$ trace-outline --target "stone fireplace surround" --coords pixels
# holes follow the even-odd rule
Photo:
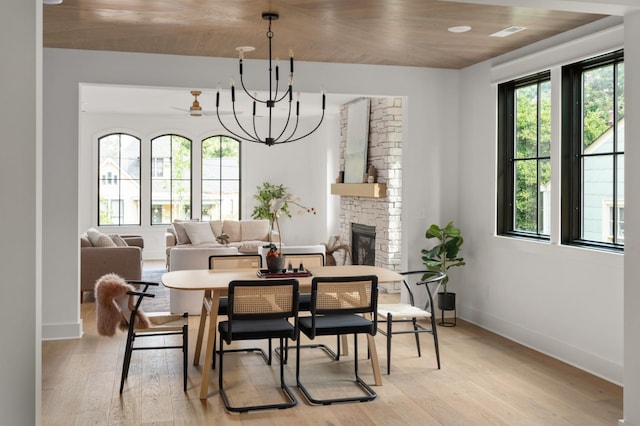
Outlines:
[[[378,182],[387,184],[387,195],[383,198],[374,198],[354,196],[340,196],[340,240],[351,245],[351,232],[352,222],[375,227],[375,265],[396,271],[400,271],[401,259],[401,217],[402,201],[401,192],[402,178],[401,171],[402,149],[402,98],[371,98],[367,166],[374,165],[377,170]],[[340,170],[344,170],[344,155],[346,144],[348,104],[341,105],[340,132]]]

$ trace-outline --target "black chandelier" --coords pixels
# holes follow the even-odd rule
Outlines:
[[[287,90],[279,95],[279,66],[277,62],[274,70],[272,55],[272,43],[273,33],[271,27],[271,22],[279,18],[279,13],[263,12],[262,18],[269,21],[269,27],[266,34],[269,46],[269,90],[268,99],[263,100],[258,98],[257,94],[251,95],[243,82],[243,67],[244,49],[239,47],[239,70],[241,86],[246,95],[253,100],[253,133],[246,129],[240,122],[236,113],[235,100],[235,83],[231,82],[231,98],[233,115],[240,132],[235,132],[229,129],[220,116],[219,106],[220,102],[220,91],[219,87],[216,96],[216,115],[223,128],[237,138],[249,142],[262,143],[268,146],[297,141],[308,136],[317,130],[323,121],[325,110],[325,91],[322,89],[322,116],[316,126],[309,132],[301,135],[297,134],[299,119],[300,105],[299,94],[295,108],[295,123],[292,124],[293,84],[294,63],[293,50],[289,50],[290,71]],[[272,121],[273,109],[278,102],[288,100],[288,113],[284,125],[279,132],[275,131]],[[268,132],[266,137],[259,136],[256,124],[256,107],[258,103],[266,105],[268,113]]]

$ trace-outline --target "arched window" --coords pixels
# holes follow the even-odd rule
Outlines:
[[[98,156],[99,160],[98,171],[98,197],[99,201],[98,214],[98,226],[105,226],[140,225],[140,200],[141,196],[140,173],[140,160],[141,140],[129,134],[115,133],[98,138]]]
[[[175,220],[186,220],[191,219],[192,196],[191,178],[192,174],[192,163],[191,140],[179,135],[171,134],[151,139],[151,225],[168,224]]]
[[[240,141],[226,136],[213,136],[202,141],[202,171],[201,216],[202,220],[240,220]]]

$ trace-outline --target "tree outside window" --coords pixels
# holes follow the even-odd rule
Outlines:
[[[186,220],[191,219],[191,141],[179,135],[164,135],[151,140],[151,156],[156,166],[162,164],[162,172],[155,170],[151,180],[151,203],[152,207],[151,216],[152,225],[163,224],[168,224],[175,220]]]
[[[563,101],[568,107],[567,117],[563,117],[563,150],[567,153],[563,157],[563,185],[571,189],[563,201],[563,217],[565,211],[567,217],[563,232],[563,243],[583,245],[622,250],[624,245],[624,73],[623,51],[619,51],[563,67]]]
[[[550,161],[551,107],[551,92],[550,74],[546,72],[499,85],[499,96],[500,126],[499,131],[499,181],[498,230],[500,234],[510,234],[535,238],[549,239],[550,225],[551,165]]]
[[[202,141],[202,192],[201,204],[202,208],[201,215],[202,220],[240,220],[240,141],[224,136],[213,136]]]

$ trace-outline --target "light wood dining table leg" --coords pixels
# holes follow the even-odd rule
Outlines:
[[[382,377],[380,367],[378,360],[377,350],[375,342],[375,336],[368,334],[366,336],[367,338],[369,354],[372,366],[373,373],[374,377],[374,382],[376,386],[382,386]],[[371,314],[365,314],[364,317],[371,320]]]
[[[371,362],[374,376],[374,382],[376,386],[382,386],[382,379],[380,367],[378,360],[377,351],[375,343],[375,339],[374,336],[367,334],[368,345]]]
[[[205,352],[205,358],[202,370],[202,380],[200,394],[200,399],[203,400],[207,399],[208,393],[209,380],[212,367],[212,361],[214,354],[214,343],[216,338],[217,324],[217,317],[219,306],[220,294],[216,292],[213,292],[209,312],[209,327],[207,337],[207,342]],[[203,320],[201,317],[201,323]]]
[[[210,308],[211,307],[212,291],[210,290],[205,290],[202,303],[200,319],[197,338],[196,343],[194,354],[194,358],[193,365],[195,366],[199,365],[202,343],[206,326],[206,322],[209,316]]]

